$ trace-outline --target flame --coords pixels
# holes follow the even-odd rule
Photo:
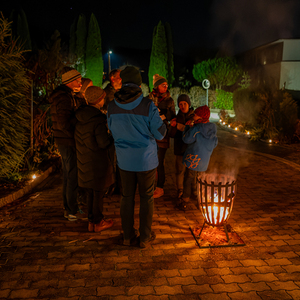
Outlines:
[[[208,212],[209,213],[205,212],[205,217],[208,222],[209,223],[218,224],[225,221],[227,219],[229,212],[229,207],[226,207],[226,211],[224,207],[219,207],[218,204],[211,204],[212,205],[208,206]],[[219,203],[218,198],[218,196],[215,192],[213,203]],[[225,201],[222,197],[220,202],[224,202]],[[227,201],[230,202],[230,199]]]

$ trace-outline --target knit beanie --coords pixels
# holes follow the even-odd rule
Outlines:
[[[210,114],[210,110],[208,106],[206,105],[199,107],[194,111],[195,115],[199,116],[200,117],[202,118],[197,122],[201,123],[205,123],[209,121]]]
[[[62,82],[63,84],[67,84],[79,78],[81,78],[81,75],[76,69],[68,68],[68,71],[64,72],[62,75]]]
[[[153,88],[155,89],[161,84],[165,82],[167,83],[167,80],[163,77],[158,74],[155,74],[153,77]]]
[[[181,94],[178,98],[177,101],[178,107],[179,105],[179,103],[183,101],[187,102],[190,108],[191,104],[191,102],[189,96],[185,94]]]
[[[140,72],[136,67],[132,66],[128,66],[120,72],[120,76],[122,80],[122,84],[131,83],[135,84],[139,86],[142,84],[142,78]]]
[[[86,101],[87,99],[88,104],[93,105],[95,105],[99,103],[106,95],[105,91],[101,88],[96,86],[91,86],[89,87],[88,87],[85,93]]]
[[[88,86],[91,82],[93,84],[92,80],[88,78],[82,78],[82,88],[81,86],[80,92],[83,92],[84,93],[88,87]]]

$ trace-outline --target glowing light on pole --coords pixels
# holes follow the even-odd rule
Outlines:
[[[112,53],[112,51],[108,51],[108,76],[111,71],[111,60],[110,56]]]

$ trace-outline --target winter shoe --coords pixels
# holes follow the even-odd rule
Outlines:
[[[114,223],[113,220],[109,219],[105,220],[107,219],[102,219],[102,221],[100,223],[96,224],[94,224],[94,232],[99,232],[107,229],[112,227]]]
[[[154,198],[159,198],[164,195],[164,191],[163,188],[156,187],[155,191],[154,192]]]
[[[68,220],[71,221],[75,221],[80,219],[81,220],[87,220],[88,218],[86,213],[84,213],[80,208],[77,213],[75,215],[69,214],[68,216]]]
[[[146,241],[140,241],[140,248],[145,248],[151,243],[155,240],[156,236],[156,234],[152,231],[150,235],[150,238]]]

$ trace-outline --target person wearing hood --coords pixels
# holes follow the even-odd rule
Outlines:
[[[120,172],[122,187],[122,195],[120,207],[121,218],[123,233],[123,245],[129,246],[137,242],[137,232],[134,227],[134,216],[135,196],[137,185],[139,186],[140,204],[139,218],[140,222],[139,233],[139,247],[144,248],[155,239],[155,233],[151,231],[154,206],[154,197],[153,199],[156,170],[158,164],[157,147],[156,140],[160,140],[164,138],[167,129],[159,114],[158,110],[153,101],[148,98],[144,97],[141,89],[142,79],[139,70],[133,66],[127,66],[119,73],[122,80],[122,87],[119,91],[115,93],[115,98],[109,103],[107,112],[108,122],[108,126],[113,136],[116,150],[117,162]]]
[[[194,110],[191,106],[191,102],[189,96],[185,94],[182,94],[178,97],[177,102],[179,109],[178,114],[177,112],[176,118],[172,119],[170,123],[171,127],[170,126],[169,136],[174,139],[174,148],[175,162],[176,178],[176,182],[177,194],[178,198],[181,198],[183,191],[183,185],[185,169],[185,165],[181,162],[185,151],[187,147],[187,144],[183,142],[182,138],[183,130],[184,132],[186,122],[193,120],[194,114]]]
[[[168,90],[168,83],[166,79],[158,74],[153,75],[153,91],[149,94],[149,98],[153,100],[158,109],[161,116],[169,130],[169,123],[172,119],[176,117],[175,104]],[[157,169],[157,181],[156,188],[154,194],[154,198],[161,198],[164,194],[165,172],[164,163],[165,165],[165,157],[167,149],[170,147],[170,138],[168,133],[162,140],[157,140],[158,150],[159,165]]]
[[[184,143],[188,144],[187,148],[183,156],[183,163],[186,167],[184,178],[183,194],[178,205],[179,209],[185,210],[190,199],[193,184],[199,172],[203,172],[207,170],[211,155],[218,142],[216,124],[209,122],[210,112],[208,106],[204,105],[196,109],[194,113],[194,125],[192,125],[192,121],[188,121],[184,131],[182,139]]]
[[[113,226],[113,221],[109,219],[105,219],[103,215],[103,199],[108,188],[114,183],[113,164],[113,157],[114,153],[113,140],[112,136],[108,132],[106,116],[100,110],[104,103],[105,93],[100,87],[95,86],[91,86],[86,89],[85,96],[88,104],[79,108],[76,112],[77,123],[75,129],[75,138],[77,155],[78,181],[79,187],[84,188],[87,201],[88,215],[89,224],[88,225],[88,231],[100,232]]]

